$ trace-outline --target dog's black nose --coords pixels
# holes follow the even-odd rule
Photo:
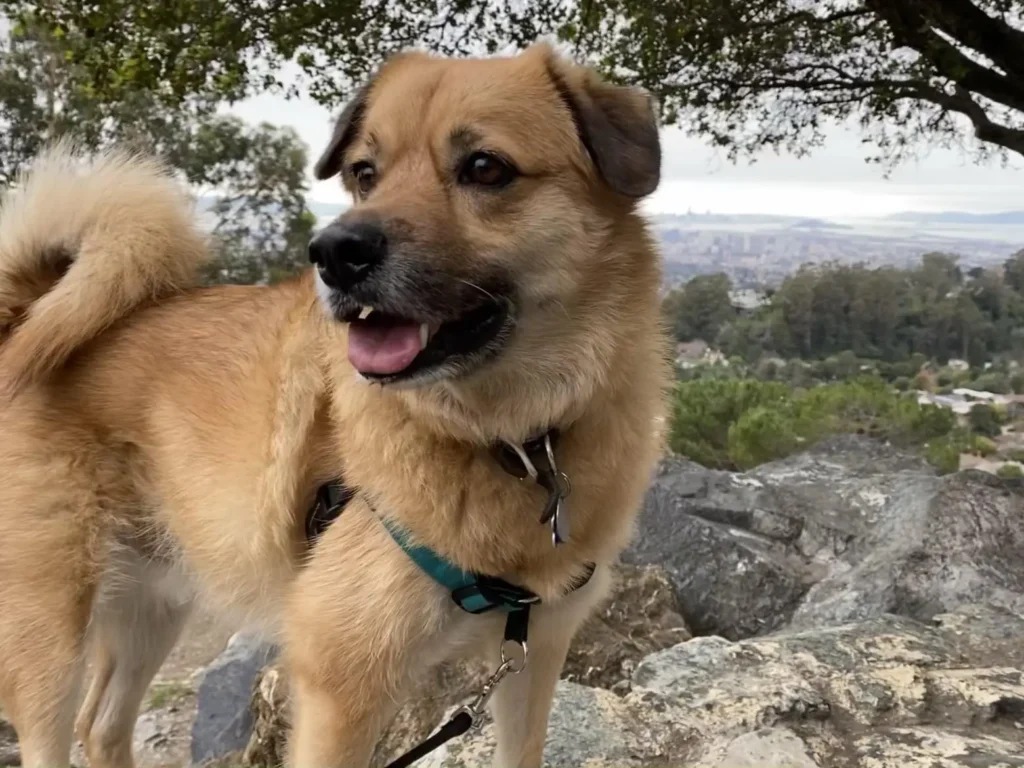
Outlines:
[[[388,240],[378,224],[364,222],[333,223],[316,235],[311,241],[308,248],[310,261],[318,267],[321,277],[328,286],[341,290],[346,290],[365,279],[385,259]]]

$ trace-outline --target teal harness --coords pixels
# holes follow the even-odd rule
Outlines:
[[[446,590],[459,607],[468,613],[479,614],[494,610],[510,613],[520,611],[540,602],[540,597],[530,591],[493,576],[468,572],[428,547],[412,543],[407,532],[391,520],[381,516],[382,522],[394,540],[420,569]],[[540,521],[551,524],[553,545],[560,545],[568,535],[568,514],[563,503],[570,490],[568,479],[555,467],[553,449],[558,433],[553,430],[518,447],[505,444],[496,445],[492,452],[499,465],[508,473],[520,479],[530,478],[549,493]],[[355,489],[338,480],[321,485],[306,521],[307,540],[312,544],[341,513],[356,494]],[[568,587],[567,593],[579,589],[589,581],[596,566],[589,562],[583,575]]]
[[[395,541],[420,568],[436,582],[451,594],[453,600],[465,611],[476,614],[495,609],[505,612],[521,610],[530,605],[540,602],[540,598],[531,592],[499,579],[467,572],[427,547],[411,544],[405,531],[390,520],[384,519],[383,523]]]

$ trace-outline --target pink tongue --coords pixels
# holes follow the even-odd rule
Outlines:
[[[384,375],[397,373],[407,368],[422,349],[419,325],[411,322],[398,322],[376,325],[361,321],[350,323],[348,345],[348,357],[350,362],[358,372]]]

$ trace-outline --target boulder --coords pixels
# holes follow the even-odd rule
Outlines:
[[[631,692],[625,698],[566,682],[560,683],[550,722],[544,766],[692,766],[696,768],[737,768],[744,766],[804,768],[999,768],[1024,764],[1024,617],[991,606],[967,606],[927,623],[890,615],[828,628],[733,642],[717,637],[699,638],[650,655],[637,667]],[[478,733],[452,743],[421,763],[424,768],[485,768],[494,752],[494,729],[489,723]]]
[[[229,641],[224,651],[205,669],[197,694],[197,712],[193,722],[190,751],[193,764],[198,765],[239,752],[246,747],[252,734],[253,720],[249,705],[254,685],[261,670],[276,656],[276,647],[254,636],[236,634]]]
[[[734,640],[767,634],[791,626],[809,628],[893,613],[923,620],[965,604],[985,601],[1017,611],[1024,610],[1024,499],[1019,486],[973,470],[940,478],[923,460],[865,437],[841,436],[822,442],[807,452],[742,473],[716,472],[674,457],[664,458],[649,490],[634,541],[622,559],[633,564],[663,564],[671,578],[682,614],[694,632]]]

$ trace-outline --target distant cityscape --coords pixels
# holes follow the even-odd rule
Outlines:
[[[959,255],[963,269],[996,266],[1024,247],[1024,211],[988,217],[959,213],[937,214],[900,214],[882,219],[853,219],[841,221],[762,216],[726,216],[703,214],[652,217],[652,222],[662,244],[667,282],[670,287],[700,274],[721,272],[729,275],[737,289],[774,287],[803,264],[829,262],[905,267],[917,264],[923,254],[936,251]]]
[[[665,261],[666,290],[697,275],[721,272],[729,276],[737,290],[773,288],[803,264],[833,261],[905,268],[918,263],[923,254],[936,251],[959,255],[963,269],[995,267],[1024,247],[1024,210],[984,215],[961,212],[928,213],[908,212],[881,218],[849,218],[830,220],[779,216],[699,214],[656,215],[649,218],[659,237]],[[323,225],[344,210],[342,206],[311,202],[310,207]],[[741,304],[756,301],[752,293],[742,294]]]

